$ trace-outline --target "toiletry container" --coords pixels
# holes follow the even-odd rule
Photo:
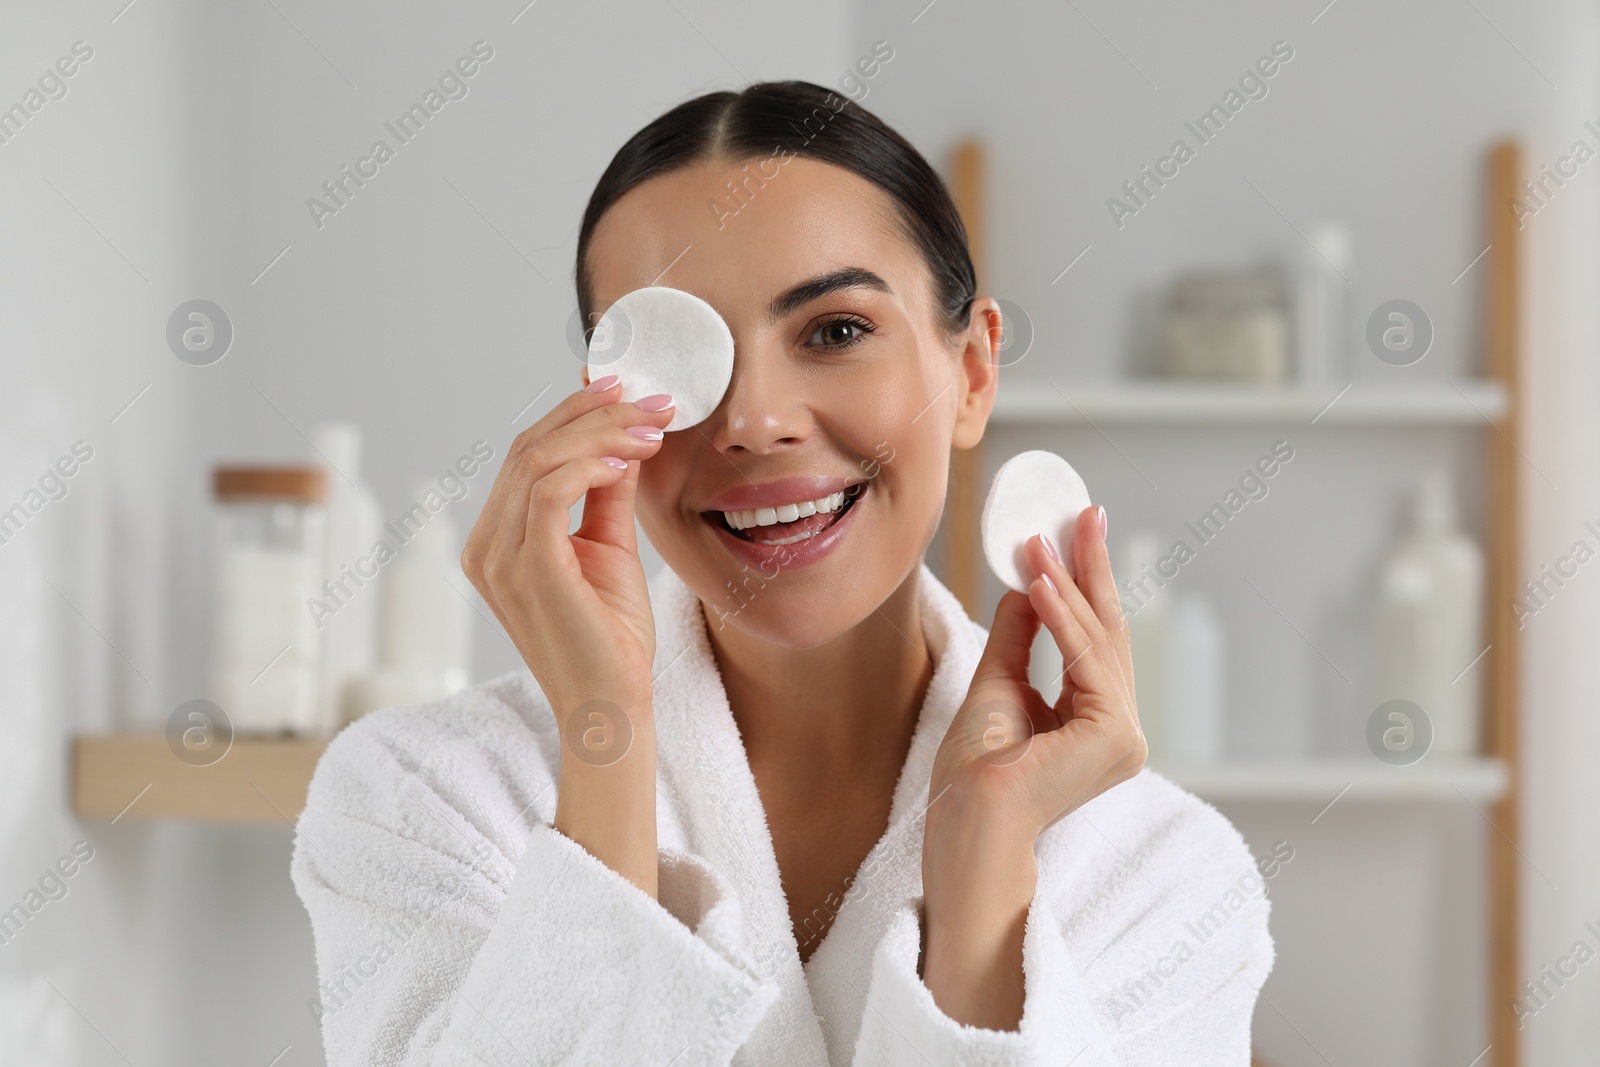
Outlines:
[[[344,703],[350,683],[367,673],[376,661],[377,624],[380,606],[379,565],[371,551],[382,535],[382,519],[375,496],[362,479],[362,433],[357,425],[340,422],[320,425],[314,429],[310,439],[326,472],[328,524],[327,551],[318,590],[322,606],[318,612],[319,631],[324,645],[319,698],[323,729],[335,730],[348,718]]]
[[[1304,240],[1294,242],[1293,270],[1295,295],[1294,323],[1297,375],[1300,383],[1313,388],[1341,383],[1349,379],[1348,331],[1349,293],[1352,263],[1350,227],[1340,221],[1325,221],[1309,226]]]
[[[1177,598],[1170,612],[1166,642],[1167,665],[1166,676],[1168,705],[1165,720],[1166,747],[1171,762],[1180,766],[1217,763],[1223,755],[1225,646],[1221,624],[1207,599],[1197,593]]]
[[[1200,270],[1178,278],[1171,288],[1162,336],[1163,372],[1171,378],[1226,379],[1277,383],[1287,378],[1290,346],[1288,300],[1283,272],[1270,268]]]
[[[1416,702],[1431,722],[1434,737],[1429,753],[1447,757],[1471,757],[1480,752],[1484,661],[1483,613],[1484,561],[1478,545],[1458,530],[1454,502],[1446,475],[1437,469],[1428,474],[1417,491],[1407,529],[1383,567],[1380,584],[1378,671],[1379,701],[1400,698]]]
[[[325,473],[317,467],[221,467],[214,472],[216,571],[211,679],[213,695],[239,734],[292,732],[311,735],[321,731],[318,678],[320,639],[309,604],[319,582],[326,548]]]
[[[1125,543],[1121,567],[1116,567],[1123,609],[1128,624],[1135,679],[1135,694],[1141,727],[1146,739],[1148,762],[1157,763],[1168,758],[1167,636],[1168,632],[1167,596],[1159,590],[1160,543],[1156,534],[1144,530],[1129,535]]]
[[[385,568],[378,663],[353,686],[348,708],[350,719],[390,705],[427,703],[441,699],[468,686],[470,665],[472,606],[451,583],[460,574],[458,529],[446,510],[434,514]],[[430,483],[418,486],[413,499],[423,499],[438,489]]]

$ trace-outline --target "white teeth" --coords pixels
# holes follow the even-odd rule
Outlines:
[[[764,544],[772,546],[779,546],[791,544],[804,540],[816,535],[820,531],[814,530],[807,530],[793,536],[776,540],[763,542]]]
[[[830,513],[844,507],[845,491],[839,491],[822,498],[778,506],[723,512],[725,520],[732,529],[738,530],[789,522],[813,515]],[[798,535],[794,538],[766,542],[770,544],[787,544],[810,535]]]

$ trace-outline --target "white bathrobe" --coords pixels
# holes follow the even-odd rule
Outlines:
[[[921,575],[923,624],[937,666],[893,797],[889,828],[846,889],[832,899],[833,926],[802,966],[761,800],[716,667],[698,599],[669,568],[649,583],[657,628],[654,700],[658,750],[659,903],[553,828],[562,738],[532,674],[521,669],[432,705],[385,708],[340,732],[318,764],[296,834],[291,877],[314,925],[324,1042],[330,1067],[376,1064],[546,1064],[918,1067],[952,1065],[1249,1065],[1252,1006],[1274,960],[1264,880],[1242,838],[1218,811],[1147,768],[1048,829],[1037,841],[1038,879],[1024,934],[1025,1006],[1018,1031],[977,1029],[946,1017],[920,979],[922,818],[934,755],[967,689],[987,636],[925,566]]]

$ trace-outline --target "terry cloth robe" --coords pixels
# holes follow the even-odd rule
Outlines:
[[[668,567],[649,583],[657,630],[654,699],[658,753],[659,902],[553,828],[562,742],[551,709],[525,668],[432,704],[384,708],[338,733],[318,763],[296,831],[290,874],[313,923],[321,1026],[329,1065],[769,1065],[773,1067],[1003,1065],[1248,1067],[1252,1006],[1274,960],[1264,881],[1239,833],[1218,811],[1147,768],[1047,829],[1036,842],[1038,878],[1023,937],[1025,1004],[1018,1031],[993,1031],[958,1023],[940,1011],[920,977],[922,828],[934,755],[963,699],[988,634],[923,566],[920,604],[935,669],[893,798],[889,827],[849,885],[829,901],[834,923],[802,966],[764,810],[709,644],[700,601]]]

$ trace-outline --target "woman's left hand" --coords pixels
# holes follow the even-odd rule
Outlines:
[[[1043,830],[1095,796],[1139,773],[1147,752],[1137,713],[1129,636],[1095,507],[1079,514],[1072,542],[1076,583],[1041,534],[1027,542],[1025,555],[1036,576],[1026,595],[1009,590],[1000,600],[987,644],[970,685],[967,699],[954,717],[931,773],[929,816],[994,820],[996,831],[1031,841]],[[1053,707],[1028,680],[1030,651],[1041,622],[1051,633],[1066,665],[1061,692]]]
[[[923,855],[924,895],[928,938],[923,977],[945,1013],[972,1024],[1008,1030],[1021,1012],[1021,930],[1034,891],[1033,843],[1041,832],[1093,798],[1140,772],[1148,752],[1137,714],[1129,633],[1109,564],[1099,508],[1087,508],[1076,519],[1072,548],[1076,583],[1042,535],[1028,540],[1024,555],[1035,577],[1026,595],[1009,590],[1000,600],[985,651],[936,757],[931,776]],[[1041,622],[1053,636],[1066,666],[1059,698],[1049,705],[1027,679],[1030,651]]]

